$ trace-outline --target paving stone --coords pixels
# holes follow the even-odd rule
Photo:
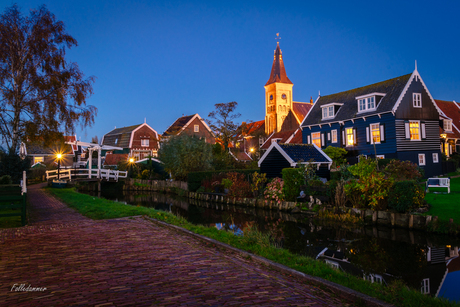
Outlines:
[[[186,234],[167,228],[141,217],[120,219],[122,223],[105,220],[94,221],[82,216],[36,186],[29,187],[30,214],[30,226],[19,229],[0,230],[0,306],[152,306],[222,306],[227,305],[250,306],[341,306],[348,305],[334,294],[307,284],[302,280],[271,269],[259,263],[243,258],[231,251],[227,253]],[[10,291],[15,283],[48,288],[43,292]]]

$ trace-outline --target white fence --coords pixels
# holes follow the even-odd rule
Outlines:
[[[97,179],[104,179],[108,180],[112,179],[116,181],[120,178],[127,178],[127,171],[121,171],[105,169],[59,169],[59,179],[65,179],[69,180],[78,179],[92,178]],[[47,180],[52,179],[58,179],[58,170],[51,170],[46,172],[46,176]]]

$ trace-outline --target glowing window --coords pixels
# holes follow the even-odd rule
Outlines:
[[[354,135],[353,128],[346,128],[346,146],[353,146],[354,144]]]
[[[321,136],[320,132],[316,132],[318,133],[313,133],[311,134],[312,138],[312,144],[314,144],[321,148]]]
[[[337,130],[332,130],[331,133],[332,139],[332,143],[337,143]]]
[[[381,139],[380,138],[380,128],[379,124],[372,124],[370,125],[371,133],[371,143],[380,143]]]
[[[420,140],[420,123],[417,121],[410,121],[409,125],[410,131],[410,139],[413,140]]]

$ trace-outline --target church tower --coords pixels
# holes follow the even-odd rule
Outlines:
[[[274,53],[274,59],[269,80],[267,82],[264,87],[265,89],[266,117],[265,115],[265,131],[268,136],[270,134],[274,131],[279,132],[284,121],[284,120],[293,106],[292,90],[293,84],[287,77],[282,57],[282,53],[279,46],[279,42],[277,42],[277,47]]]

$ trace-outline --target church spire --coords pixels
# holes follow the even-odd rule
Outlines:
[[[266,84],[267,85],[278,82],[279,83],[293,84],[289,79],[286,74],[286,73],[282,57],[282,53],[279,46],[279,42],[277,42],[277,47],[274,53],[274,59],[271,71],[270,77]]]

